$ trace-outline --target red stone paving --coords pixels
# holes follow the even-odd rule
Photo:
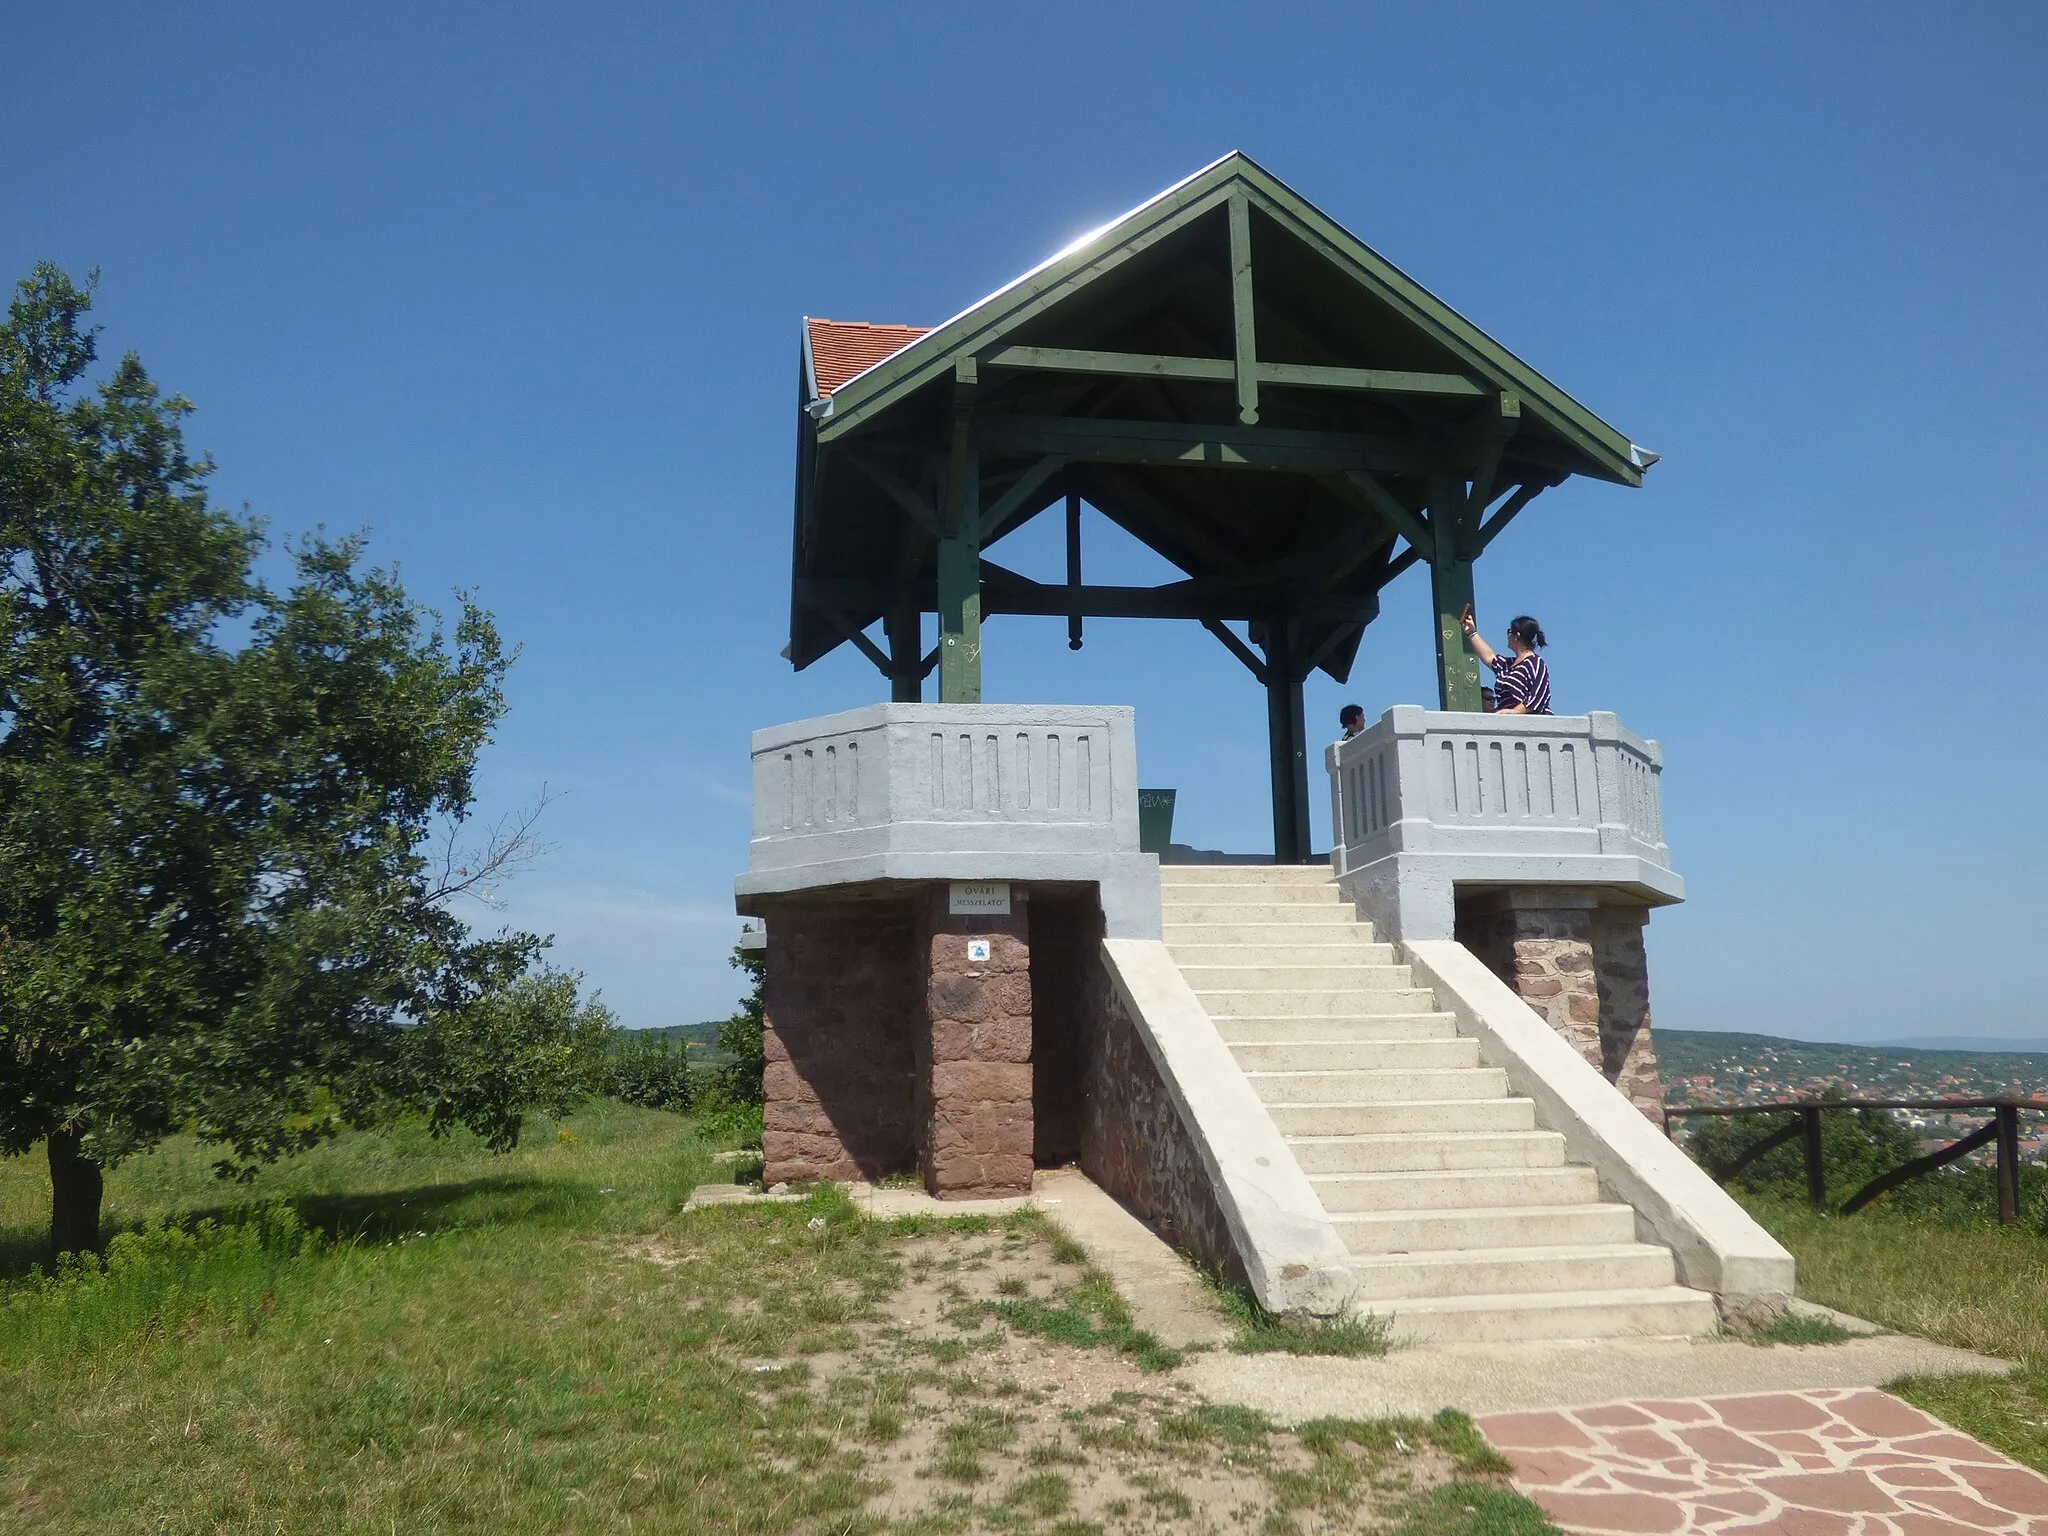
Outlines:
[[[1479,1419],[1479,1428],[1516,1464],[1515,1482],[1571,1536],[1984,1536],[2048,1536],[2048,1480],[1888,1394],[1868,1389],[1824,1389],[1681,1401],[1641,1401],[1570,1410],[1497,1414]]]

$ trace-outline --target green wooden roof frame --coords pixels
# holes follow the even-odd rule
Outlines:
[[[986,350],[1019,325],[1110,272],[1155,242],[1223,205],[1233,191],[1349,274],[1370,293],[1457,355],[1466,368],[1499,388],[1516,392],[1534,416],[1580,448],[1588,458],[1585,473],[1637,488],[1656,455],[1648,453],[1432,294],[1405,273],[1242,152],[1233,151],[1125,215],[1077,240],[1045,262],[838,388],[817,425],[820,443],[849,435],[913,392],[952,373],[957,360]]]
[[[893,697],[914,699],[936,665],[944,700],[979,700],[981,611],[1066,614],[1076,649],[1086,615],[1199,618],[1268,688],[1277,855],[1308,858],[1307,739],[1301,719],[1301,680],[1318,667],[1343,681],[1383,584],[1414,562],[1431,566],[1442,707],[1478,709],[1479,671],[1456,628],[1478,554],[1536,494],[1574,474],[1635,487],[1655,459],[1245,155],[1235,151],[1107,224],[822,397],[816,392],[806,328],[800,378],[790,658],[799,669],[851,642],[891,680]],[[1184,548],[1130,529],[1192,574],[1188,581],[1147,589],[1085,587],[1080,581],[1079,510],[1083,470],[1171,476],[1190,464],[1307,477],[1349,505],[1378,562],[1343,589],[1290,601],[1284,615],[1248,600],[1246,571],[1276,572],[1320,553],[1278,549],[1234,574],[1195,570]],[[1144,354],[1017,344],[1135,261],[1222,212],[1228,215],[1232,356]],[[1394,329],[1446,365],[1430,372],[1266,361],[1254,330],[1252,214],[1345,278],[1333,291],[1357,296],[1356,327]],[[1087,414],[975,415],[983,384],[1022,372],[1074,380],[1099,376],[1235,394],[1238,420],[1106,420]],[[1456,469],[1442,464],[1444,420],[1379,433],[1302,431],[1261,425],[1260,386],[1286,400],[1308,391],[1350,391],[1429,410],[1470,412],[1450,425],[1461,445]],[[819,486],[832,459],[860,464],[854,481],[900,519],[905,549],[888,591],[873,568],[852,575],[819,553],[822,529],[841,513]],[[1069,586],[1034,583],[983,559],[981,549],[1064,495],[1067,503]],[[925,482],[914,485],[866,456],[867,447],[909,435],[929,460]],[[985,484],[982,454],[1030,454],[1010,480]],[[875,543],[898,542],[875,525],[872,505],[853,544],[872,567]],[[920,657],[920,611],[940,615],[940,646]],[[1253,650],[1224,624],[1250,619]],[[886,627],[886,651],[864,633],[879,617]]]

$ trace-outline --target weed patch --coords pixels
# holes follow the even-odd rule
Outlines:
[[[1787,1311],[1766,1326],[1740,1335],[1747,1343],[1760,1346],[1781,1344],[1800,1345],[1826,1345],[1846,1342],[1855,1336],[1847,1329],[1827,1318]]]
[[[1144,1371],[1167,1371],[1181,1364],[1185,1356],[1134,1325],[1128,1307],[1102,1272],[1092,1270],[1059,1302],[1020,1298],[982,1302],[981,1309],[1020,1332],[1077,1348],[1108,1347],[1131,1357]]]
[[[1386,1355],[1392,1346],[1390,1321],[1369,1313],[1330,1319],[1290,1319],[1267,1312],[1245,1288],[1223,1284],[1208,1277],[1214,1299],[1238,1330],[1230,1345],[1235,1352],[1366,1357]]]

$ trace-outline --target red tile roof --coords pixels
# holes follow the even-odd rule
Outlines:
[[[929,333],[929,328],[901,325],[835,321],[806,317],[814,378],[819,397],[828,396],[847,381]]]

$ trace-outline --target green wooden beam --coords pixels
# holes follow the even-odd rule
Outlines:
[[[1366,506],[1383,518],[1426,558],[1434,558],[1436,542],[1431,524],[1398,500],[1370,471],[1351,470],[1323,480],[1328,487],[1344,498]]]
[[[1260,685],[1266,686],[1269,674],[1265,662],[1218,619],[1202,619],[1203,626],[1211,633],[1249,670]]]
[[[1353,469],[1397,473],[1420,473],[1431,467],[1422,445],[1380,435],[1136,420],[991,415],[977,420],[976,440],[984,449],[1061,455],[1076,461],[1309,472],[1340,472]]]
[[[1228,382],[1235,377],[1235,367],[1229,360],[1169,355],[1010,345],[983,358],[984,367],[1126,377]]]
[[[1370,594],[1323,594],[1298,599],[1283,590],[1209,593],[1189,590],[1191,582],[1157,587],[1094,586],[1041,583],[985,559],[981,565],[983,613],[1069,617],[1077,608],[1083,618],[1170,618],[1209,621],[1262,619],[1282,609],[1321,622],[1346,622],[1377,612],[1377,596]]]
[[[1265,383],[1308,388],[1368,393],[1430,395],[1469,398],[1489,393],[1486,387],[1461,374],[1387,370],[1265,362],[1258,365],[1258,377]]]
[[[1244,425],[1256,425],[1259,420],[1259,405],[1252,261],[1248,205],[1243,195],[1235,193],[1227,200],[1231,262],[1234,357],[1239,420]]]
[[[836,607],[816,604],[819,613],[849,640],[887,677],[894,677],[895,669],[892,658],[878,647],[858,626]]]
[[[1477,411],[1466,429],[1471,455],[1466,473],[1470,483],[1468,501],[1475,509],[1493,501],[1496,478],[1504,450],[1521,424],[1521,401],[1512,391],[1503,391]]]
[[[1479,527],[1474,535],[1475,553],[1483,552],[1512,519],[1539,494],[1550,486],[1545,482],[1537,481],[1520,485]]]
[[[907,513],[917,525],[927,533],[937,537],[939,530],[937,516],[928,499],[919,495],[891,470],[864,455],[852,455],[852,462]]]
[[[1155,354],[1012,345],[998,350],[980,360],[987,368],[1204,382],[1234,382],[1238,366],[1234,360],[1172,354]],[[1492,393],[1486,386],[1460,374],[1265,362],[1255,362],[1252,375],[1259,383],[1352,393],[1419,395],[1472,398]]]
[[[985,539],[991,540],[1001,534],[1012,516],[1027,505],[1031,498],[1044,491],[1049,481],[1066,466],[1066,459],[1058,455],[1046,455],[1031,466],[987,507],[980,520]]]

